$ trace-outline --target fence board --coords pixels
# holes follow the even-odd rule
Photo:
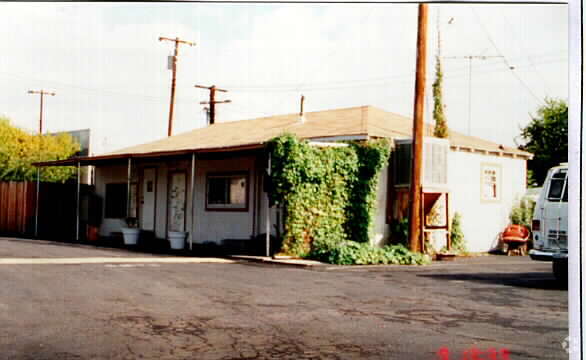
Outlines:
[[[28,229],[30,229],[30,221],[34,219],[34,203],[31,204],[31,190],[35,183],[25,182],[0,182],[0,233],[12,235],[21,234],[26,234]]]

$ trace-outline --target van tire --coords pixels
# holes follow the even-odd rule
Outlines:
[[[552,262],[552,268],[553,274],[557,281],[564,284],[567,284],[568,278],[568,272],[567,261],[562,261],[557,259],[553,259]]]

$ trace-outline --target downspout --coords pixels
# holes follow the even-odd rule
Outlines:
[[[189,248],[191,252],[193,243],[193,239],[195,232],[195,205],[195,153],[192,153],[191,170],[191,179],[190,183],[191,197],[191,234],[189,238]]]
[[[266,256],[269,257],[270,255],[270,204],[269,189],[267,187],[267,196],[266,217],[266,250]],[[269,152],[268,159],[268,166],[267,173],[270,178],[271,172],[271,155]]]

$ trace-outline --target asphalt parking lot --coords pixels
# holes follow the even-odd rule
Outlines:
[[[561,345],[568,333],[567,290],[554,281],[549,263],[534,262],[525,257],[491,256],[465,259],[423,267],[297,268],[288,266],[196,258],[191,262],[174,262],[172,258],[131,252],[0,238],[0,358],[5,359],[375,359],[466,359],[476,353],[480,359],[564,359],[568,357]],[[50,263],[44,259],[79,259],[72,263]],[[21,260],[36,259],[35,263]]]

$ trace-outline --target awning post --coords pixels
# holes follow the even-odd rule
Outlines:
[[[195,232],[195,175],[195,153],[192,153],[191,166],[191,177],[190,181],[191,201],[191,233],[189,237],[189,248],[191,252],[193,245],[193,239]]]
[[[270,255],[270,197],[269,190],[267,187],[267,193],[266,191],[267,196],[266,217],[266,256],[269,257]],[[269,177],[271,174],[271,155],[269,152],[268,159],[268,166],[267,173]]]
[[[40,181],[40,167],[37,167],[36,187],[35,214],[35,219],[34,234],[35,238],[38,238],[38,228],[39,208],[39,201]]]
[[[126,218],[130,217],[130,213],[131,203],[130,205],[131,197],[131,158],[128,158],[127,173],[127,207]]]
[[[81,183],[80,174],[80,163],[78,160],[77,165],[77,179],[76,200],[76,241],[79,241],[80,235],[80,181]]]

